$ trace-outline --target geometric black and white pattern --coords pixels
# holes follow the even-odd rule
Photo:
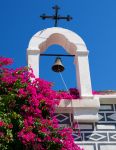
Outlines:
[[[99,131],[116,131],[116,123],[112,122],[114,123],[107,123],[109,122],[104,123],[106,122],[102,123],[101,122],[99,123],[94,124],[96,125],[96,130]]]
[[[64,114],[55,114],[55,116],[57,119],[60,125],[61,124],[70,124],[70,117],[68,113]]]
[[[116,133],[112,133],[114,132],[110,133],[109,134],[109,140],[111,141],[115,141],[116,143]]]
[[[79,123],[78,127],[74,129],[72,130],[74,130],[72,135],[75,141],[75,143],[79,144],[82,147],[84,147],[84,150],[116,150],[116,104],[101,104],[101,107],[99,111],[99,121],[96,123],[91,123],[87,122]],[[73,116],[67,113],[58,113],[60,114],[55,114],[56,118],[57,118],[59,123],[61,127],[73,127],[71,126],[72,124]],[[78,133],[78,130],[80,130],[81,134],[79,137]]]
[[[113,104],[101,104],[100,106],[100,110],[98,111],[114,111],[114,109]]]
[[[108,140],[107,137],[107,133],[103,133],[94,132],[90,133],[85,133],[84,137],[85,139],[85,141],[107,141]]]
[[[83,134],[77,135],[79,134],[75,132],[74,131],[72,135],[75,141],[83,141]]]
[[[104,121],[105,121],[105,114],[104,113],[100,113],[98,114],[99,118],[99,122]]]
[[[116,113],[108,113],[106,114],[107,120],[108,121],[116,121]]]

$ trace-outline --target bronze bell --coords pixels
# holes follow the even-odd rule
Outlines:
[[[64,66],[63,65],[60,57],[57,57],[55,61],[55,63],[52,67],[52,70],[55,72],[60,72],[64,71]]]

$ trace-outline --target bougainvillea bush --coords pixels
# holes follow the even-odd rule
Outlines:
[[[72,136],[72,130],[69,128],[59,128],[57,120],[54,116],[55,107],[58,105],[60,99],[63,98],[71,99],[72,97],[71,95],[64,92],[56,92],[51,89],[52,84],[39,78],[34,77],[32,69],[26,67],[15,69],[10,69],[3,67],[12,63],[12,59],[8,58],[0,57],[0,150],[57,150],[81,150],[81,148],[75,144],[74,145],[74,140]]]

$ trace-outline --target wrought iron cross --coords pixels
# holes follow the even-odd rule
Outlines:
[[[58,20],[63,19],[64,19],[68,21],[72,20],[72,17],[69,15],[65,16],[67,17],[63,16],[65,17],[58,15],[58,11],[60,8],[60,7],[56,5],[57,6],[52,7],[55,11],[55,15],[51,16],[46,16],[48,15],[44,14],[40,16],[43,20],[47,19],[51,19],[55,20],[55,22],[54,26],[56,27],[58,24]]]

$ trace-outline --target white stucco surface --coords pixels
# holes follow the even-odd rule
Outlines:
[[[75,51],[72,51],[75,49],[76,51],[78,46],[78,52],[79,50],[82,51],[87,51],[87,48],[82,38],[77,34],[70,30],[58,27],[51,27],[53,28],[48,28],[40,31],[38,32],[34,35],[32,37],[30,41],[28,46],[28,50],[40,50],[41,52],[45,50],[48,46],[55,44],[58,44],[64,47],[64,49],[65,49],[71,54],[75,54]],[[42,44],[44,42],[47,44]]]

